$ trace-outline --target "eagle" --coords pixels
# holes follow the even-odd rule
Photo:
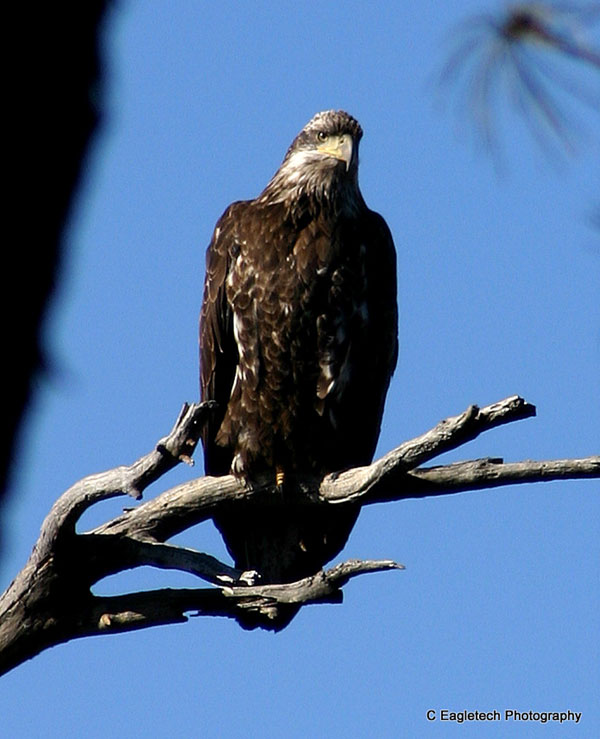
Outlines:
[[[214,520],[238,569],[258,572],[263,583],[288,583],[316,573],[343,548],[361,510],[357,505],[316,504],[300,494],[294,481],[303,476],[319,476],[371,463],[378,439],[385,398],[397,358],[396,256],[392,236],[382,216],[367,207],[358,185],[358,151],[363,129],[347,112],[330,110],[316,114],[294,139],[277,171],[257,199],[232,203],[218,220],[206,255],[206,276],[200,320],[201,398],[205,401],[216,401],[216,409],[202,433],[206,475],[216,476],[233,474],[248,483],[271,482],[271,492],[219,510]]]

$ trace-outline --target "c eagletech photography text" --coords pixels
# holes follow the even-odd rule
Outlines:
[[[578,725],[583,713],[570,710],[564,711],[545,711],[506,709],[501,711],[497,709],[486,711],[472,711],[466,710],[456,711],[448,709],[429,709],[426,714],[427,720],[431,722],[440,721],[446,721],[458,723],[479,722],[494,722],[507,721],[539,723],[543,724],[552,722],[561,723],[572,722]]]

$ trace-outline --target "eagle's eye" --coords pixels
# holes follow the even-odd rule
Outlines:
[[[327,134],[323,131],[319,131],[317,134],[317,137],[319,141],[323,142],[327,140],[329,138]]]

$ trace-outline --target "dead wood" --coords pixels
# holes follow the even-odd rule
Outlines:
[[[164,624],[185,622],[189,615],[227,616],[247,623],[248,613],[260,614],[262,627],[277,629],[278,609],[315,603],[340,603],[343,585],[358,574],[404,568],[393,561],[348,561],[294,583],[261,585],[258,573],[239,571],[205,553],[166,543],[172,536],[212,517],[220,506],[274,493],[269,483],[248,485],[231,476],[200,478],[174,487],[87,533],[76,533],[76,524],[86,509],[102,500],[124,494],[139,500],[145,488],[183,460],[189,464],[211,404],[185,404],[172,431],[149,453],[132,464],[85,478],[66,491],[56,502],[45,520],[29,561],[0,598],[0,675],[49,647],[79,637],[122,632]],[[298,501],[307,505],[371,504],[441,495],[526,482],[600,477],[600,456],[577,459],[505,463],[500,458],[488,458],[430,467],[419,466],[495,427],[535,415],[535,408],[517,395],[483,408],[472,406],[458,416],[444,420],[428,432],[402,444],[368,466],[331,474],[321,479],[302,477],[295,479]],[[164,589],[107,597],[93,594],[92,586],[104,577],[142,565],[186,571],[212,584],[210,588]]]

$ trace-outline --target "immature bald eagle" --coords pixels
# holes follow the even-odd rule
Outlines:
[[[220,218],[207,252],[206,279],[200,326],[202,400],[217,400],[218,408],[203,435],[206,474],[214,475],[234,474],[250,481],[269,475],[281,492],[221,513],[215,520],[238,567],[257,570],[265,582],[288,582],[315,573],[342,549],[358,515],[358,506],[309,506],[292,487],[295,473],[323,474],[371,462],[379,434],[385,396],[397,357],[397,324],[395,252],[391,235],[382,217],[367,208],[358,186],[358,146],[363,132],[357,121],[342,110],[318,113],[294,139],[278,171],[256,200],[233,203]]]

